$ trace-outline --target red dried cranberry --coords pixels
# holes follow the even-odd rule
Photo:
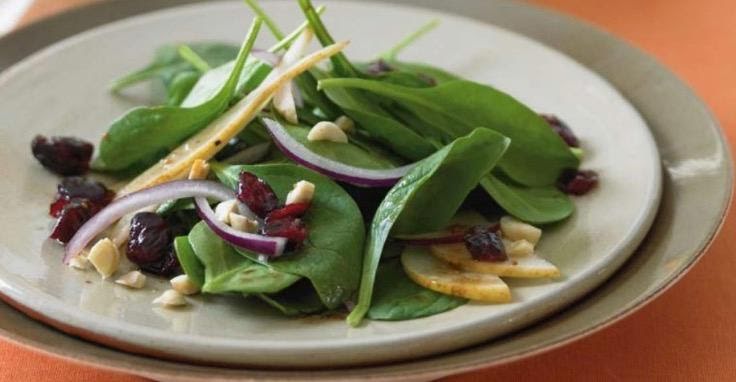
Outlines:
[[[49,212],[51,216],[57,217],[65,205],[72,199],[87,199],[92,205],[94,214],[111,202],[115,195],[114,191],[108,190],[101,182],[92,181],[82,177],[69,177],[63,179],[61,183],[57,186],[57,195],[55,200],[50,206]]]
[[[598,185],[598,175],[595,171],[589,170],[568,170],[563,173],[558,182],[558,188],[565,193],[575,195],[584,195]]]
[[[390,72],[395,69],[383,59],[379,59],[368,64],[366,71],[368,74],[376,76],[379,75]]]
[[[286,217],[288,218],[276,219],[266,219],[260,233],[264,234],[263,235],[275,237],[284,237],[288,239],[287,248],[290,249],[295,249],[301,246],[304,240],[306,240],[308,233],[306,227],[301,219]]]
[[[141,267],[158,263],[165,259],[173,240],[171,231],[165,220],[157,214],[152,212],[142,212],[135,215],[131,221],[129,239],[127,245],[127,258]]]
[[[34,157],[47,169],[61,175],[80,175],[86,173],[89,169],[89,164],[94,148],[92,144],[76,138],[70,137],[54,137],[48,138],[39,134],[32,141],[31,146]]]
[[[266,219],[280,219],[289,217],[293,218],[297,218],[303,216],[306,212],[310,206],[310,203],[293,203],[271,211],[268,215]]]
[[[565,141],[568,146],[573,147],[579,147],[579,141],[574,132],[570,129],[568,125],[558,118],[557,116],[549,114],[540,114],[541,116],[558,135]]]
[[[465,236],[465,246],[471,254],[474,259],[480,261],[498,262],[507,260],[504,246],[500,236],[496,232],[491,230],[486,226],[476,226],[469,229]]]
[[[169,250],[158,262],[141,265],[141,270],[157,275],[167,277],[172,277],[183,273],[180,264],[173,248],[171,245]]]
[[[91,218],[94,214],[93,208],[90,202],[85,199],[73,199],[64,206],[59,214],[58,220],[52,230],[50,238],[55,239],[64,244],[68,242],[85,222]]]
[[[268,213],[277,208],[279,204],[278,198],[273,191],[270,186],[253,174],[249,172],[244,171],[240,173],[237,196],[240,201],[244,203],[256,214],[262,218],[266,217]]]

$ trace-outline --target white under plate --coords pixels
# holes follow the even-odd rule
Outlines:
[[[147,63],[156,47],[165,43],[204,40],[224,40],[236,43],[245,35],[251,15],[240,1],[183,6],[99,27],[61,42],[30,57],[0,75],[0,141],[4,145],[0,159],[0,196],[4,208],[0,218],[0,293],[32,315],[66,331],[116,347],[152,355],[203,362],[280,367],[315,367],[395,361],[448,351],[484,341],[526,325],[568,305],[604,281],[629,257],[649,229],[660,199],[660,161],[648,128],[632,106],[601,78],[565,56],[527,38],[487,24],[417,8],[346,2],[327,2],[326,23],[336,38],[353,40],[346,54],[355,59],[370,59],[431,18],[442,19],[441,27],[405,51],[404,59],[430,62],[469,78],[499,87],[539,111],[557,114],[577,132],[587,153],[583,166],[601,173],[601,186],[585,197],[576,198],[577,213],[562,224],[547,228],[538,252],[560,267],[563,277],[556,281],[509,281],[515,302],[502,305],[470,304],[440,315],[404,322],[370,322],[353,329],[340,319],[286,318],[265,307],[239,298],[198,296],[189,310],[167,310],[151,306],[152,299],[166,287],[165,281],[150,283],[146,290],[132,291],[99,278],[94,272],[77,272],[61,265],[62,247],[46,240],[51,222],[46,213],[58,180],[40,167],[30,155],[29,142],[35,134],[78,136],[96,141],[111,121],[146,96],[151,89],[140,87],[131,98],[116,98],[106,92],[110,80]],[[297,6],[292,2],[266,2],[263,7],[285,27],[296,26],[303,18]]]

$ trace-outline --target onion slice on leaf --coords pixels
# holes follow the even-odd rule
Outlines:
[[[300,164],[333,179],[358,186],[365,187],[390,187],[399,181],[416,164],[411,164],[385,170],[367,169],[348,165],[319,155],[309,150],[292,137],[288,133],[280,123],[272,119],[264,118],[263,122],[277,146],[287,157]]]

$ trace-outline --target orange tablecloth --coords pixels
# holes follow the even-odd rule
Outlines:
[[[612,380],[736,380],[736,271],[733,238],[736,231],[736,210],[732,210],[722,230],[701,262],[675,286],[658,299],[638,312],[609,328],[567,346],[521,361],[450,378],[449,381],[522,380],[542,380],[565,381],[597,379]],[[736,8],[733,0],[534,0],[533,2],[574,15],[598,25],[629,41],[652,54],[686,80],[711,107],[720,120],[732,147],[736,144]],[[31,380],[40,381],[87,380],[129,381],[139,378],[103,371],[57,359],[0,341],[0,381]],[[67,6],[87,2],[91,0],[37,0],[24,21],[52,13]]]

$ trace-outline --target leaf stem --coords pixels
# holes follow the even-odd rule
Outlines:
[[[327,30],[317,12],[313,6],[310,0],[299,0],[299,3],[312,29],[322,45],[326,46],[334,44],[334,40]],[[360,73],[352,64],[342,52],[341,52],[331,57],[330,59],[334,67],[335,72],[342,77],[360,77]]]
[[[199,72],[203,73],[211,70],[210,65],[189,46],[184,44],[179,46],[177,51],[180,57],[196,68]]]
[[[268,16],[259,4],[257,0],[243,0],[246,4],[258,17],[262,18],[267,27],[273,35],[277,40],[284,40],[284,34],[276,24],[272,18]]]
[[[423,25],[415,31],[405,37],[400,41],[393,47],[387,51],[380,55],[380,57],[388,61],[395,60],[398,54],[407,47],[415,42],[428,33],[436,28],[440,23],[440,19],[433,19]]]

